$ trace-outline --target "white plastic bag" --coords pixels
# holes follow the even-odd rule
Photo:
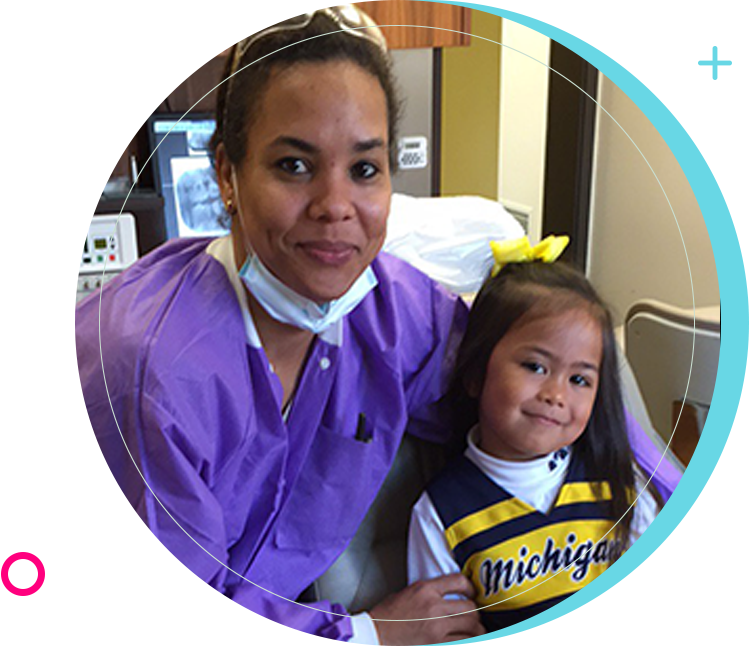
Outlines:
[[[453,292],[461,294],[471,294],[477,291],[486,277],[492,265],[492,256],[489,241],[521,238],[526,235],[520,223],[498,202],[477,196],[418,198],[401,194],[393,194],[384,250],[410,263]]]

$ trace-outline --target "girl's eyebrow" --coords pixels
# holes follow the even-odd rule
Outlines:
[[[593,372],[598,373],[599,369],[598,365],[594,364],[584,361],[579,361],[574,363],[573,362],[573,367],[577,367],[589,370]]]
[[[538,354],[549,359],[554,359],[555,357],[554,353],[543,347],[534,345],[530,345],[525,349]],[[599,369],[599,365],[582,360],[571,363],[573,367],[585,369],[598,373]]]
[[[536,353],[548,358],[554,358],[554,354],[550,351],[540,346],[532,345],[527,345],[524,349],[528,351]]]

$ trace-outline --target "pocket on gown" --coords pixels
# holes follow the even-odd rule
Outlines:
[[[314,551],[345,546],[355,534],[385,476],[389,463],[384,453],[386,448],[375,440],[368,443],[344,436],[326,427],[321,426],[311,447],[307,460],[279,517],[275,534],[275,544],[280,548]]]

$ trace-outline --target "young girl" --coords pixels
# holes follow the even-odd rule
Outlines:
[[[473,583],[486,630],[497,630],[536,615],[574,593],[603,572],[649,526],[660,507],[660,496],[644,488],[645,480],[634,463],[626,431],[611,316],[583,274],[560,263],[526,262],[507,265],[485,282],[472,307],[467,331],[458,355],[454,387],[474,425],[464,455],[445,469],[429,486],[413,509],[409,541],[409,578],[411,582],[461,570]],[[630,507],[637,494],[641,494],[631,512]]]

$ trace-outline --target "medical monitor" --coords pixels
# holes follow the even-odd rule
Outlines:
[[[149,139],[153,155],[151,162],[154,166],[155,189],[163,197],[165,227],[168,238],[223,235],[229,232],[230,219],[225,210],[209,155],[209,141],[215,129],[215,120],[211,114],[181,114],[159,113],[153,115],[148,122]]]

